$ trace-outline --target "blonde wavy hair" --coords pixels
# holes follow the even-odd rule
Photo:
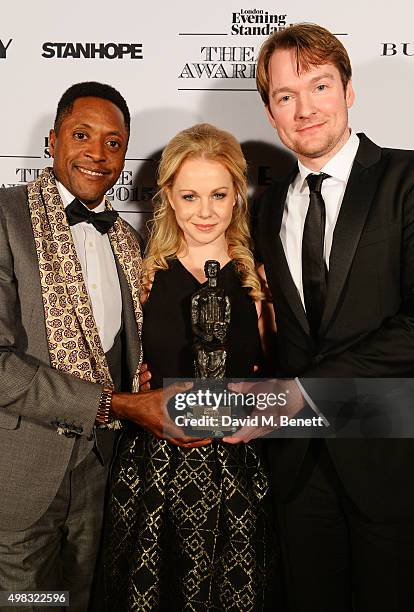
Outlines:
[[[200,158],[221,162],[231,175],[236,195],[236,200],[230,224],[226,231],[226,236],[229,257],[235,262],[236,270],[240,277],[242,286],[250,289],[249,294],[255,301],[264,299],[260,281],[255,269],[255,265],[251,249],[251,240],[248,223],[247,180],[247,164],[238,141],[228,132],[219,129],[207,123],[200,123],[180,132],[169,142],[163,151],[158,171],[158,191],[154,198],[155,210],[148,244],[144,261],[143,286],[149,291],[155,271],[168,269],[168,260],[187,250],[183,233],[176,220],[175,213],[168,200],[168,193],[183,162],[189,158]]]

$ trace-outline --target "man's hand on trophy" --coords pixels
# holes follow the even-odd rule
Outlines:
[[[212,440],[208,438],[198,438],[185,436],[182,429],[175,424],[171,419],[168,413],[167,408],[168,401],[177,393],[187,391],[193,386],[189,384],[172,385],[166,389],[159,389],[152,391],[145,391],[137,393],[129,393],[117,392],[112,394],[112,400],[111,409],[115,417],[132,421],[144,429],[149,431],[158,438],[162,438],[175,445],[189,448],[202,446],[210,444]]]
[[[279,427],[281,415],[292,417],[304,407],[306,403],[296,381],[292,379],[269,379],[265,381],[252,381],[237,383],[232,383],[228,385],[229,390],[246,395],[253,395],[255,399],[254,407],[248,416],[247,423],[232,435],[223,438],[223,442],[232,444],[245,443],[253,439],[265,436],[276,431]]]

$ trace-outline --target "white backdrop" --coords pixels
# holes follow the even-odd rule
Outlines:
[[[250,167],[252,189],[262,189],[275,173],[282,173],[290,159],[265,118],[260,98],[255,90],[254,61],[261,43],[271,29],[302,21],[319,23],[337,34],[349,51],[353,65],[356,102],[351,114],[351,126],[358,131],[363,130],[379,145],[414,149],[412,110],[414,106],[414,5],[406,0],[332,2],[328,0],[290,0],[249,2],[214,0],[204,3],[187,0],[145,2],[137,0],[110,2],[103,0],[44,0],[40,2],[3,0],[0,25],[1,130],[0,153],[0,186],[22,184],[34,178],[39,170],[49,164],[47,138],[61,94],[73,83],[88,80],[106,82],[119,89],[129,103],[132,119],[131,138],[124,172],[110,196],[115,206],[135,226],[141,227],[151,207],[150,198],[154,188],[156,163],[163,146],[178,131],[200,121],[207,121],[233,132],[243,145]]]

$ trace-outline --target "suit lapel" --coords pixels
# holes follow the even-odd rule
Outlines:
[[[16,206],[16,215],[21,215],[21,222],[18,223],[20,240],[22,252],[20,256],[24,259],[27,272],[24,278],[24,284],[18,290],[24,292],[24,296],[30,296],[31,313],[27,330],[36,330],[34,336],[35,355],[41,362],[50,364],[50,357],[45,322],[45,316],[42,293],[39,271],[39,264],[36,252],[31,219],[27,202],[27,190],[24,193],[24,206]]]
[[[308,320],[305,312],[301,298],[290,272],[282,242],[281,241],[280,236],[278,236],[276,246],[276,259],[278,263],[277,273],[279,277],[279,282],[285,298],[289,304],[290,308],[305,332],[305,333],[309,334],[310,332]]]
[[[330,256],[327,295],[320,331],[321,336],[324,335],[334,314],[352,264],[359,240],[364,226],[379,182],[384,168],[380,162],[382,150],[362,134],[360,136],[361,142],[351,171],[333,236],[333,242]]]
[[[290,184],[294,178],[298,171],[297,164],[293,170],[285,180],[276,182],[272,191],[270,204],[267,208],[267,215],[265,219],[266,244],[269,246],[269,252],[268,263],[274,263],[274,268],[272,274],[273,278],[276,278],[284,297],[288,303],[294,315],[306,333],[309,334],[309,326],[305,311],[298,291],[290,272],[282,242],[280,238],[280,231],[287,194]]]
[[[128,370],[128,380],[132,385],[132,379],[136,371],[139,360],[140,352],[140,343],[141,341],[138,334],[132,300],[129,289],[127,280],[116,257],[115,258],[119,278],[122,298],[122,312],[124,328],[126,362]]]

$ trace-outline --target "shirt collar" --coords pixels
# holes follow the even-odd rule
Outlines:
[[[67,188],[61,183],[56,179],[55,180],[56,186],[58,190],[63,203],[65,209],[75,198],[75,196],[71,194]],[[93,212],[97,212],[96,213],[105,211],[105,197],[102,201],[98,206],[93,209]],[[81,203],[87,208],[88,208],[83,202]]]
[[[348,179],[360,142],[358,136],[352,130],[350,136],[344,145],[326,164],[320,171],[341,182],[346,183]],[[301,193],[306,187],[307,189],[306,177],[313,172],[305,166],[298,160],[299,173],[298,174],[295,182],[295,186]]]

